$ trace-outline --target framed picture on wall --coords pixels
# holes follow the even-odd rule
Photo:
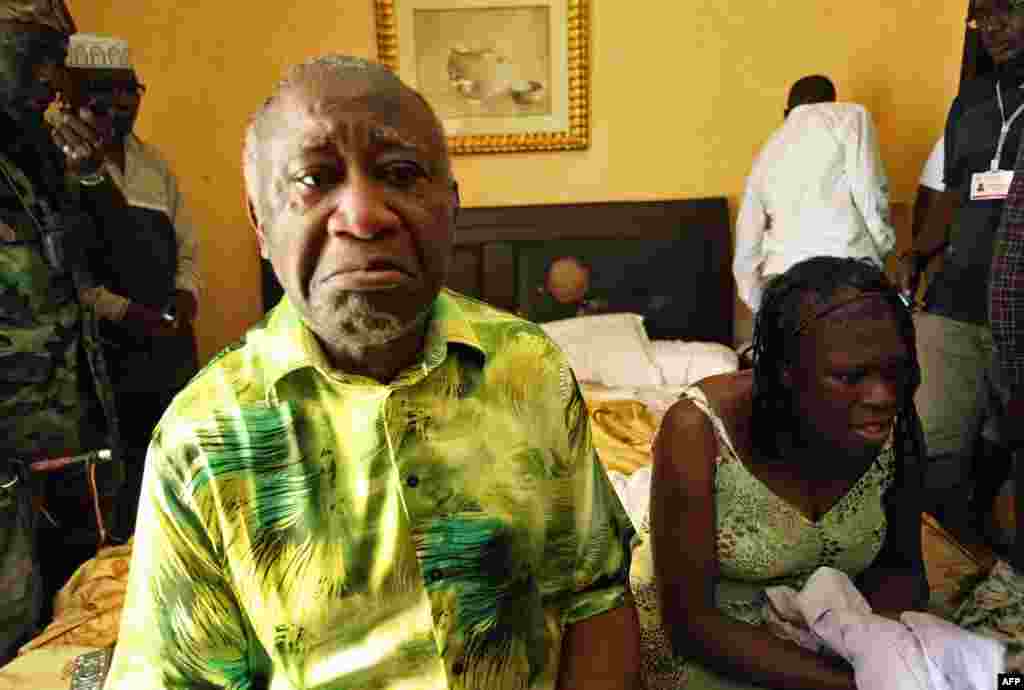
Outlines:
[[[479,153],[584,149],[589,145],[589,48],[586,0],[376,0],[378,58],[427,99],[444,123],[452,153]]]

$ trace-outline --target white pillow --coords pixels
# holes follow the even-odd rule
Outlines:
[[[666,384],[687,386],[713,375],[736,371],[739,367],[739,358],[735,351],[721,344],[709,342],[670,340],[656,340],[651,342],[650,353]]]
[[[539,324],[549,336],[563,350],[578,380],[612,386],[635,386],[658,385],[663,383],[662,376],[650,353],[650,342],[644,329],[642,316],[634,313],[613,313],[577,317]]]

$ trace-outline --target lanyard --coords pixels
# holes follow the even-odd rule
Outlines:
[[[990,171],[998,171],[1002,153],[1009,130],[1015,121],[1024,109],[1024,104],[1021,104],[1007,120],[1005,114],[1005,110],[999,81],[997,79],[996,84],[997,103],[999,108],[1002,125],[995,155],[991,162]]]

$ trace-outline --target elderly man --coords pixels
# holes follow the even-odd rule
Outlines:
[[[95,127],[104,142],[105,171],[125,196],[127,204],[99,228],[99,241],[91,263],[97,282],[103,286],[96,298],[121,428],[127,478],[118,498],[117,534],[126,537],[133,529],[145,455],[151,432],[173,397],[198,370],[192,323],[197,311],[199,287],[196,234],[173,172],[155,147],[139,139],[133,132],[144,89],[136,74],[127,43],[119,38],[82,33],[71,36],[67,61],[71,85],[69,101],[87,108],[94,116]]]
[[[219,356],[179,394],[154,434],[147,461],[126,605],[107,690],[209,687],[625,688],[634,684],[638,661],[638,620],[625,591],[631,526],[594,454],[585,407],[565,359],[538,327],[442,288],[450,259],[458,200],[439,120],[423,99],[380,65],[353,58],[325,57],[295,68],[249,126],[245,157],[246,186],[261,253],[270,260],[286,294],[281,302],[240,344]]]
[[[92,284],[83,256],[94,226],[91,216],[81,211],[82,205],[94,210],[115,202],[110,185],[97,172],[100,158],[96,132],[75,114],[65,114],[51,131],[42,116],[57,91],[69,33],[75,28],[62,0],[0,0],[0,664],[6,660],[40,621],[45,589],[54,590],[64,573],[53,563],[40,564],[35,546],[37,519],[33,505],[43,500],[47,492],[70,500],[76,523],[86,522],[78,499],[85,495],[85,484],[64,477],[45,488],[39,477],[26,474],[23,461],[116,445],[113,418],[104,421],[101,400],[111,412],[109,388],[102,386],[104,370],[91,311],[80,307],[77,293]],[[56,544],[43,544],[42,553],[66,552],[63,533],[50,533]],[[100,472],[101,491],[108,495],[116,489],[119,477]],[[57,140],[67,159],[66,164],[50,137]]]

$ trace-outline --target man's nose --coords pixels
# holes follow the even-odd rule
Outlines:
[[[327,231],[332,234],[344,233],[363,239],[370,239],[383,232],[388,232],[398,227],[400,223],[398,215],[387,202],[386,191],[373,179],[359,175],[353,175],[336,189],[334,205],[327,223]]]

